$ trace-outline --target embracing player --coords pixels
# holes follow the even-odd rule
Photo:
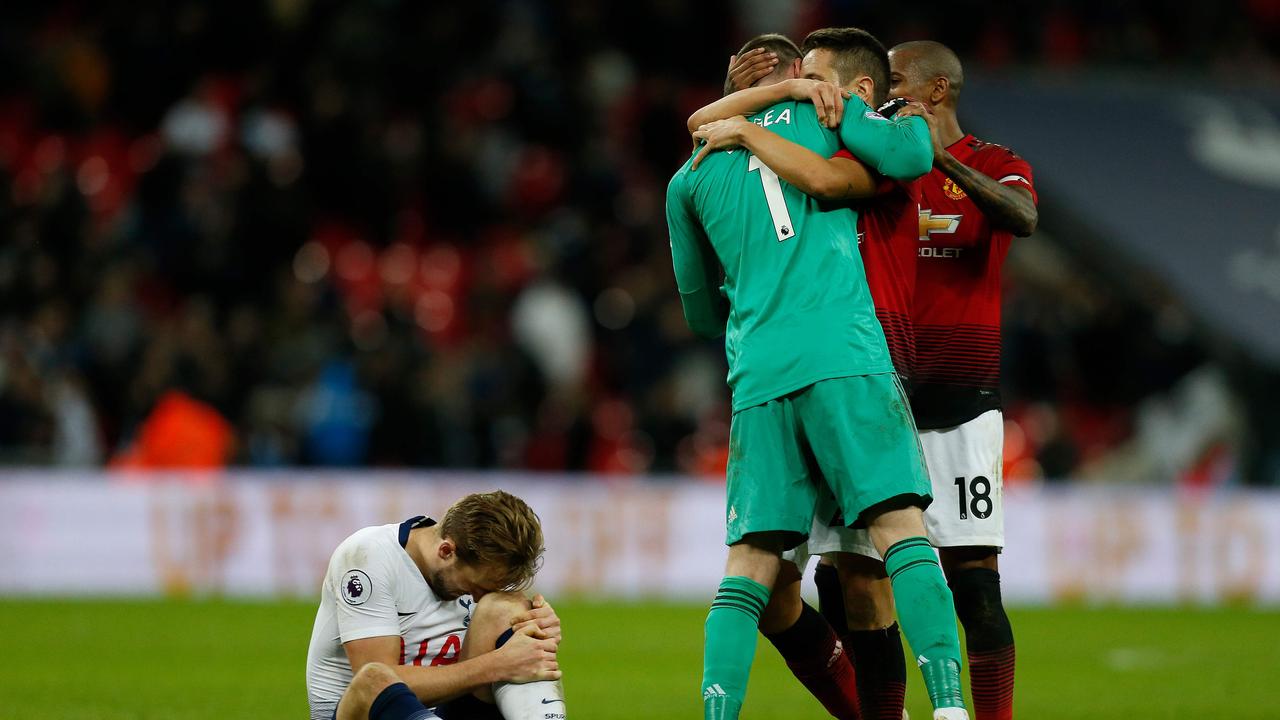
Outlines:
[[[959,686],[959,648],[948,592],[935,556],[923,535],[921,508],[929,502],[914,426],[871,303],[856,245],[856,213],[847,207],[827,209],[786,183],[752,151],[728,150],[694,155],[674,177],[668,189],[667,212],[677,281],[688,324],[701,335],[726,337],[733,402],[727,496],[727,544],[731,545],[725,576],[707,618],[703,688],[704,718],[736,718],[741,707],[753,654],[755,633],[781,567],[781,552],[802,542],[812,528],[815,503],[823,478],[847,519],[864,521],[887,564],[909,642],[918,658],[938,718],[966,718]],[[909,178],[925,173],[931,163],[920,120],[888,121],[855,98],[840,125],[839,137],[822,126],[813,105],[786,99],[754,115],[753,122],[829,158],[843,145],[885,176]]]
[[[935,500],[926,513],[930,538],[938,547],[954,597],[956,612],[966,630],[976,719],[1005,720],[1012,717],[1014,650],[1012,633],[1000,596],[997,554],[1003,543],[1002,462],[1003,429],[998,390],[999,352],[1000,271],[1012,237],[1030,235],[1037,222],[1036,197],[1030,165],[1006,148],[982,142],[960,131],[955,109],[963,82],[962,67],[953,52],[936,42],[920,41],[897,45],[890,53],[890,94],[920,100],[925,107],[907,107],[903,113],[924,115],[930,124],[935,156],[934,170],[920,182],[916,287],[910,307],[918,362],[913,364],[912,404],[930,471]],[[839,583],[820,565],[817,577],[825,616],[838,631],[846,618],[850,627],[843,637],[855,660],[864,710],[869,717],[896,718],[903,703],[906,670],[893,616],[892,597],[880,572],[851,555],[842,555]],[[757,52],[731,65],[731,81],[753,81],[777,63],[777,58]],[[809,161],[810,172],[830,172],[834,164]],[[855,534],[839,531],[837,536],[846,540]]]
[[[842,96],[821,93],[822,83],[831,83],[888,115],[907,104],[901,101],[885,104],[890,72],[887,52],[865,32],[854,28],[831,28],[812,32],[804,41],[796,80],[779,79],[763,71],[781,67],[788,72],[791,55],[775,41],[764,52],[752,47],[753,40],[731,59],[728,84],[737,91],[744,82],[758,88],[736,93],[695,113],[688,123],[696,138],[705,139],[710,147],[745,146],[792,185],[812,196],[827,201],[859,201],[859,248],[874,306],[899,376],[908,388],[915,356],[910,316],[918,241],[920,180],[894,180],[873,175],[845,149],[829,159],[747,122],[735,113],[753,112],[783,96],[813,97],[821,115],[840,121]],[[906,677],[890,582],[865,530],[847,530],[830,496],[821,498],[817,521],[808,542],[793,554],[798,566],[786,562],[760,629],[784,657],[790,669],[835,718],[856,717],[852,709],[861,695],[861,717],[898,719],[902,713]],[[819,564],[818,581],[826,623],[800,599],[800,571],[812,553],[839,563],[839,580],[834,565]],[[830,661],[835,636],[857,665],[856,690],[835,676],[840,663]],[[851,603],[846,617],[842,585],[854,599],[873,594],[874,602]],[[896,664],[888,655],[896,650]]]
[[[518,589],[530,584],[544,551],[540,520],[522,500],[502,491],[467,495],[447,510],[440,522],[418,516],[402,523],[364,528],[347,538],[333,553],[324,581],[307,659],[307,688],[312,720],[550,720],[566,717],[556,652],[561,635],[559,617],[539,595],[531,603]]]
[[[998,555],[1004,543],[1002,488],[1003,421],[999,391],[1001,290],[1001,269],[1013,237],[1030,235],[1038,224],[1037,199],[1030,165],[1008,148],[984,142],[961,130],[955,113],[963,85],[963,69],[956,55],[944,45],[926,40],[899,44],[890,51],[892,93],[918,99],[932,112],[926,113],[934,146],[934,170],[922,180],[919,259],[913,315],[917,347],[916,382],[912,402],[936,500],[925,515],[931,540],[938,547],[960,620],[965,629],[976,720],[1008,720],[1012,719],[1015,653],[1012,630],[1001,600]]]

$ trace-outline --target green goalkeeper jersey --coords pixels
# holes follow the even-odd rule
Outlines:
[[[857,213],[846,207],[825,206],[788,184],[744,148],[711,153],[694,171],[689,160],[675,175],[668,186],[667,213],[676,278],[688,323],[697,334],[711,337],[724,333],[734,412],[766,402],[825,379],[893,371],[893,367],[867,285],[857,245]],[[844,146],[862,161],[890,177],[907,179],[924,174],[931,168],[932,150],[927,128],[922,119],[885,120],[856,98],[849,100],[839,136],[821,125],[812,104],[786,101],[750,117],[752,121],[828,158]]]

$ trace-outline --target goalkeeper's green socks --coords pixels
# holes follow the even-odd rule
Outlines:
[[[884,552],[884,562],[891,581],[902,630],[918,662],[930,698],[935,709],[964,707],[960,678],[960,648],[951,591],[948,587],[934,551],[925,537],[912,537],[895,543]]]
[[[746,577],[730,576],[723,579],[705,622],[704,669],[702,688],[705,720],[737,720],[745,697],[749,674],[754,655],[760,616],[770,597],[770,589]]]

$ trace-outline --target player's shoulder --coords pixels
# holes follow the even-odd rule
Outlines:
[[[1022,162],[1027,162],[1012,149],[1007,146],[987,141],[970,136],[966,143],[975,160],[979,160],[992,163],[1017,161]]]
[[[667,191],[668,197],[683,191],[686,177],[689,171],[692,160],[692,155],[672,176],[668,182]]]
[[[339,544],[333,553],[330,564],[331,568],[344,567],[384,566],[394,552],[399,550],[397,538],[398,526],[393,524],[366,527],[354,532]]]
[[[669,206],[673,203],[688,203],[692,187],[692,168],[693,154],[685,162],[672,176],[668,183],[666,198]]]

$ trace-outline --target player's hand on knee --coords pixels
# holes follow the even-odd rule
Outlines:
[[[500,648],[494,652],[500,660],[500,676],[509,682],[520,683],[548,680],[559,680],[561,675],[556,654],[559,640],[536,637],[537,628],[531,626],[516,630],[514,635]]]
[[[545,639],[553,639],[559,642],[562,638],[561,623],[552,606],[540,594],[533,597],[531,609],[514,617],[512,621],[512,627],[517,631],[527,627],[537,628],[534,636]]]

